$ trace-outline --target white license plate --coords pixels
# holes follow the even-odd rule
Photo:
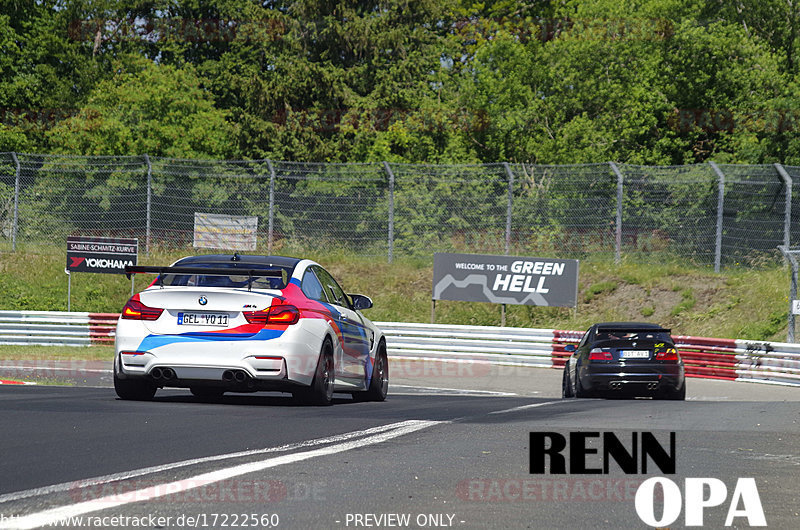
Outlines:
[[[621,352],[621,357],[625,359],[646,359],[650,357],[650,350],[626,350]]]
[[[216,326],[219,327],[228,325],[229,318],[227,314],[217,313],[197,313],[179,312],[177,321],[178,325]]]

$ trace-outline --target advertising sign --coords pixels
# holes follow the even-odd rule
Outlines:
[[[448,300],[486,302],[502,304],[575,307],[577,302],[579,261],[575,260],[487,255],[436,253],[434,259],[433,300]]]
[[[193,247],[198,248],[209,248],[239,250],[256,250],[257,240],[258,216],[237,216],[214,214],[195,212],[194,219],[194,236]]]
[[[70,272],[84,272],[101,273],[124,274],[125,265],[137,265],[138,249],[138,239],[134,238],[130,239],[72,236],[67,237],[67,258],[66,269]]]

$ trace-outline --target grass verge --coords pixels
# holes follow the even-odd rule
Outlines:
[[[616,265],[609,257],[591,257],[581,261],[577,309],[527,306],[507,306],[506,323],[510,326],[582,330],[599,321],[626,320],[655,322],[672,329],[675,334],[780,341],[786,339],[790,270],[781,263],[750,269],[729,269],[720,273],[660,256],[654,256],[648,262],[628,260]],[[400,258],[388,265],[385,256],[365,257],[340,250],[310,251],[300,254],[317,261],[330,270],[348,292],[368,294],[376,304],[364,314],[375,321],[430,322],[433,258]],[[54,246],[0,253],[0,310],[66,310],[67,279],[64,273],[65,251]],[[72,311],[118,312],[131,294],[131,282],[121,275],[93,274],[73,274],[72,279]],[[436,305],[437,323],[484,325],[500,325],[501,308],[494,304],[440,301]],[[86,348],[20,347],[0,348],[0,358],[31,358],[26,356],[46,355],[50,358],[79,359],[111,358],[111,347]],[[194,252],[189,249],[182,251],[163,251],[140,256],[140,265],[164,265]],[[152,279],[148,274],[135,277],[135,291],[143,290]]]

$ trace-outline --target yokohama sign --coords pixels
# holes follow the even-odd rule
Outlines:
[[[67,270],[71,272],[88,272],[101,273],[124,274],[125,265],[137,265],[138,249],[138,239],[126,239],[91,237],[69,236],[67,240]]]

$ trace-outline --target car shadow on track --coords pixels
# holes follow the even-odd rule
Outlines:
[[[313,407],[313,405],[304,404],[296,400],[291,396],[287,394],[226,394],[220,397],[196,397],[189,393],[182,394],[156,395],[151,402],[176,403],[199,403],[240,406],[297,407],[302,408]],[[354,404],[358,402],[348,396],[342,395],[340,396],[335,395],[331,405],[337,405]]]

